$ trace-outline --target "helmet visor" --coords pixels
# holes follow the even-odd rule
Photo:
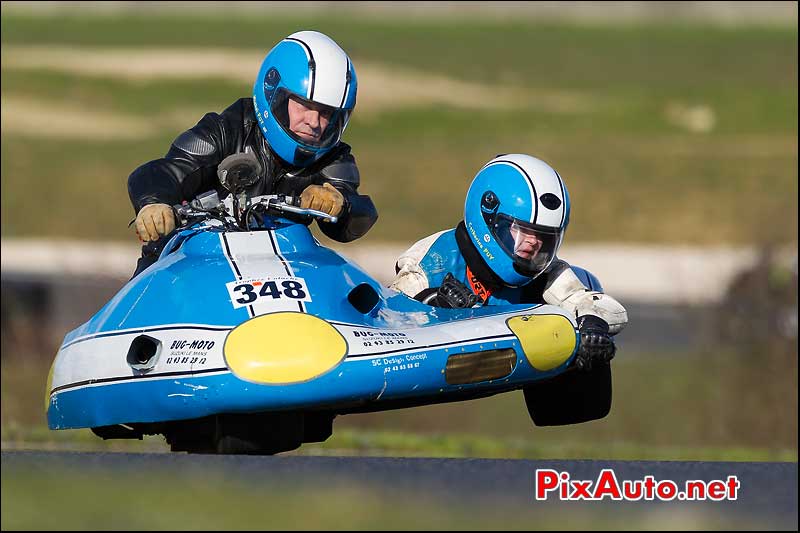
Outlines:
[[[280,87],[272,98],[271,111],[276,120],[287,134],[297,143],[314,150],[328,148],[338,143],[349,118],[350,110],[337,108],[309,100]]]
[[[554,259],[561,240],[561,230],[557,228],[544,227],[528,223],[503,214],[498,214],[492,226],[493,235],[503,251],[513,260],[515,268],[521,274],[534,278],[543,272]]]

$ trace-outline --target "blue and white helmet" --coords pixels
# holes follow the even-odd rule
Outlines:
[[[487,163],[474,178],[466,196],[464,219],[470,239],[492,271],[509,287],[518,287],[527,284],[543,272],[555,259],[569,221],[570,202],[566,186],[558,173],[545,162],[531,156],[520,154],[508,154],[499,156]]]
[[[355,70],[347,54],[329,36],[313,31],[299,31],[285,38],[272,49],[263,61],[254,85],[253,99],[260,129],[274,152],[285,161],[295,166],[308,166],[328,152],[340,141],[356,103],[357,81]],[[290,97],[308,107],[317,110],[329,117],[329,123],[317,141],[304,140],[289,128],[288,104]]]

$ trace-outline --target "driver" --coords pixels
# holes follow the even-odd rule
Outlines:
[[[320,210],[337,217],[337,222],[318,222],[323,234],[339,242],[350,242],[366,234],[377,219],[377,211],[369,196],[358,194],[359,172],[349,146],[340,140],[356,104],[357,82],[355,70],[347,54],[329,36],[313,31],[300,31],[280,41],[266,56],[257,75],[252,98],[240,98],[221,113],[208,113],[193,127],[177,137],[164,157],[144,164],[133,171],[128,180],[129,196],[136,212],[135,227],[143,248],[134,276],[155,262],[176,224],[172,206],[193,199],[199,194],[216,190],[221,198],[227,193],[217,178],[217,165],[228,156],[237,153],[254,153],[262,169],[258,180],[245,191],[250,196],[281,194],[300,197],[300,207]]]
[[[566,187],[560,175],[544,161],[524,154],[506,154],[489,161],[476,175],[467,193],[463,220],[456,228],[439,232],[419,241],[399,257],[396,267],[396,277],[389,286],[432,306],[454,308],[523,303],[545,303],[559,306],[576,317],[582,339],[576,364],[583,370],[591,370],[593,361],[609,362],[616,352],[613,336],[627,325],[627,312],[621,304],[603,291],[598,279],[583,269],[572,266],[556,257],[569,221],[570,203]]]

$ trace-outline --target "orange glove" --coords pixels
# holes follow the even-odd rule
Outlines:
[[[301,194],[301,208],[313,209],[325,212],[333,216],[338,216],[342,211],[344,204],[344,198],[341,192],[327,182],[322,185],[309,185]]]
[[[171,207],[165,204],[148,204],[140,210],[135,220],[136,232],[141,242],[155,241],[161,236],[168,234],[176,227],[174,213]]]

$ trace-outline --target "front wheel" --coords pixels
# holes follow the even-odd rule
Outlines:
[[[612,397],[612,381],[610,364],[596,364],[591,371],[582,372],[573,367],[562,374],[551,379],[529,385],[523,388],[526,405],[530,416],[536,426],[552,426],[576,424],[604,418],[610,412]]]

